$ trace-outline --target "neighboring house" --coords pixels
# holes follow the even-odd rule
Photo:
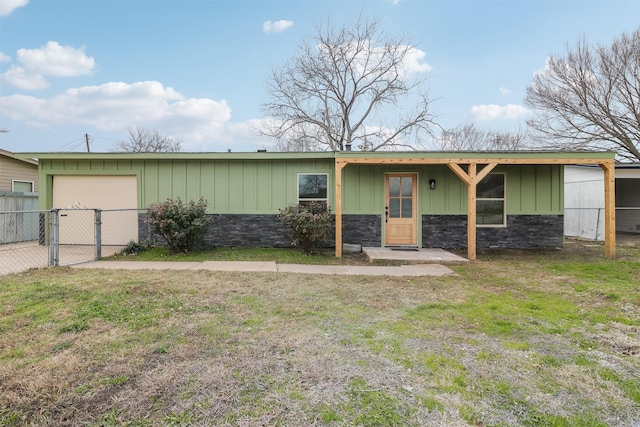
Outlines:
[[[0,149],[0,191],[11,192],[38,192],[38,161],[33,159],[25,158],[19,158],[15,157],[14,153]]]
[[[306,200],[326,200],[335,215],[336,256],[342,256],[342,242],[370,246],[466,248],[470,259],[476,259],[476,248],[546,248],[562,246],[564,231],[564,164],[581,163],[600,165],[613,174],[613,153],[507,152],[347,152],[310,153],[22,153],[23,157],[38,157],[40,166],[40,209],[64,208],[143,209],[156,202],[179,197],[185,200],[204,198],[209,202],[208,211],[214,219],[208,231],[207,242],[221,246],[287,246],[289,241],[277,217],[280,208]],[[121,233],[126,228],[141,240],[148,236],[142,212],[125,227],[116,227]],[[608,234],[607,256],[615,255],[615,235]],[[71,222],[68,216],[60,219],[61,235],[64,221]],[[69,228],[77,232],[80,226],[70,224]],[[613,227],[613,216],[609,216],[608,226]],[[102,223],[110,214],[102,212]]]
[[[0,244],[11,243],[38,239],[38,216],[27,214],[17,213],[16,212],[38,210],[38,161],[28,158],[18,158],[11,152],[0,149]]]
[[[604,182],[604,171],[596,165],[567,165],[565,169],[565,235],[600,241],[604,240],[604,209],[605,205]],[[640,164],[616,164],[615,170],[616,233],[640,233]]]

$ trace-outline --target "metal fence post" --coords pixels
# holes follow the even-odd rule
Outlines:
[[[95,259],[96,261],[101,259],[101,224],[102,226],[101,217],[101,209],[95,209]]]
[[[49,266],[52,267],[58,266],[59,262],[59,219],[58,215],[59,213],[59,209],[52,209],[50,212],[50,222],[49,251]]]

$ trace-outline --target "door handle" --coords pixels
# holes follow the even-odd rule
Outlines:
[[[389,211],[389,207],[387,206],[385,206],[385,223],[389,222],[388,221]]]

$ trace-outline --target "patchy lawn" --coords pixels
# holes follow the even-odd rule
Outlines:
[[[56,268],[0,277],[0,425],[176,426],[181,425],[265,425],[566,426],[631,426],[640,424],[640,249],[624,248],[616,261],[603,259],[600,248],[581,245],[553,252],[480,252],[480,261],[452,266],[458,277],[380,277],[190,271],[114,271]]]

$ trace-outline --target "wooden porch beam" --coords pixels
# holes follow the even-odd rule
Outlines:
[[[496,158],[481,157],[477,158],[385,158],[377,158],[357,157],[345,158],[335,159],[349,164],[468,164],[472,163],[479,164],[504,164],[511,165],[515,164],[532,165],[557,164],[555,165],[572,164],[589,164],[598,165],[608,161],[608,159],[580,158],[581,157],[569,158]]]
[[[605,257],[610,258],[615,258],[616,254],[616,234],[615,217],[616,213],[615,206],[615,165],[613,160],[605,163],[601,163],[600,166],[604,172],[605,209]]]
[[[461,168],[459,164],[453,163],[448,163],[447,165],[461,180],[467,184],[467,186],[471,185],[471,179],[469,175]]]
[[[487,165],[479,172],[478,173],[475,178],[474,181],[476,185],[486,177],[498,164],[499,163],[494,162]]]

